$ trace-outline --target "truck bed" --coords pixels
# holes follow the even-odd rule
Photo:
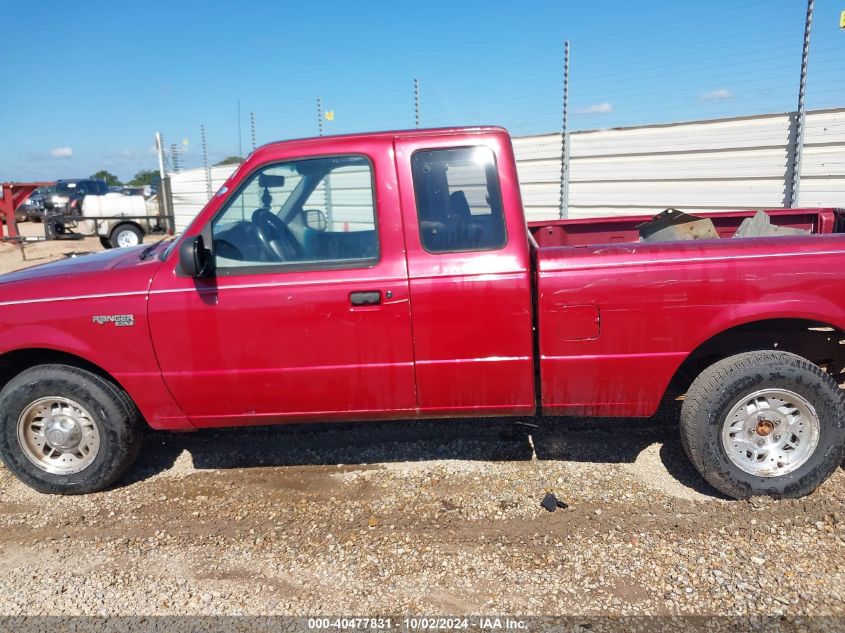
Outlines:
[[[578,246],[634,242],[639,241],[638,225],[651,220],[653,216],[641,216],[635,216],[537,221],[528,223],[528,228],[539,246]],[[773,224],[781,226],[809,230],[814,234],[845,233],[845,210],[829,208],[807,208],[805,209],[770,209],[764,210],[770,217]],[[695,214],[700,217],[711,218],[721,238],[732,237],[743,220],[754,215],[757,210],[740,210],[725,212]]]
[[[742,328],[748,324],[770,323],[762,329],[775,331],[779,321],[799,322],[808,328],[845,330],[845,240],[842,211],[826,210],[777,210],[769,212],[774,223],[811,229],[818,235],[662,242],[639,242],[635,225],[649,218],[623,218],[532,223],[531,229],[540,245],[535,251],[537,279],[542,408],[545,414],[586,415],[652,415],[684,360],[718,335],[733,331],[740,346],[747,337]],[[754,212],[739,212],[712,216],[722,237],[730,237],[743,218]]]

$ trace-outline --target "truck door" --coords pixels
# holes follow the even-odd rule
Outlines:
[[[535,410],[530,256],[510,141],[502,130],[475,134],[398,137],[395,143],[409,271],[418,401],[422,415],[530,414]]]
[[[366,155],[355,152],[303,157],[308,148],[290,147],[296,159],[272,154],[272,150],[259,150],[242,169],[253,170],[209,215],[200,229],[213,238],[216,273],[212,278],[196,279],[182,275],[177,257],[171,257],[154,279],[150,293],[149,314],[152,337],[166,384],[195,426],[229,425],[303,419],[329,420],[413,415],[416,408],[408,285],[395,172],[389,139]],[[340,140],[332,149],[344,149]]]

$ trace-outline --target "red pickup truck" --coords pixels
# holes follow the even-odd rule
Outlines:
[[[728,239],[749,211],[714,216],[721,239],[651,243],[638,240],[637,218],[525,223],[511,141],[504,129],[484,127],[397,132],[307,139],[270,144],[255,151],[221,188],[185,232],[169,242],[78,257],[0,276],[0,454],[10,470],[35,490],[52,493],[86,493],[107,487],[127,468],[139,449],[142,426],[186,432],[205,427],[294,422],[473,416],[650,416],[667,399],[683,398],[680,432],[688,456],[708,482],[729,496],[799,496],[811,492],[837,468],[845,455],[845,399],[839,386],[845,360],[845,244],[842,213],[833,209],[772,211],[773,223],[812,230],[812,236]]]

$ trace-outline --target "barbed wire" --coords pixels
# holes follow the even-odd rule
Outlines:
[[[683,15],[666,15],[636,29],[636,46],[630,45],[633,36],[580,43],[575,33],[562,33],[559,41],[544,41],[516,51],[505,46],[494,47],[473,59],[454,57],[426,69],[372,77],[366,65],[361,70],[360,88],[353,93],[328,86],[320,94],[325,109],[334,112],[334,121],[322,121],[326,135],[378,129],[411,129],[416,125],[413,78],[418,76],[424,88],[418,108],[422,127],[491,123],[500,124],[520,134],[553,133],[559,126],[562,89],[563,39],[571,39],[569,122],[571,131],[725,118],[793,111],[797,98],[804,11],[803,3],[792,0],[750,0],[730,9],[706,8],[696,12],[694,28]],[[845,37],[837,39],[828,34],[812,41],[808,74],[807,106],[810,110],[845,106],[845,83],[841,79]],[[252,107],[261,123],[258,144],[279,138],[281,131],[296,130],[296,138],[319,133],[313,111],[314,95],[288,95],[276,110],[292,114],[280,122]],[[209,147],[230,155],[234,137],[229,131],[219,133],[208,128]],[[760,134],[720,132],[707,137],[732,136],[738,143]],[[666,33],[684,33],[682,47],[666,43]],[[765,40],[746,36],[751,25],[766,32]],[[643,64],[631,71],[630,59],[643,59]],[[838,123],[828,127],[830,132],[841,131]],[[714,34],[721,33],[718,46],[714,45]],[[489,79],[494,68],[496,81]],[[618,62],[624,56],[625,68]]]

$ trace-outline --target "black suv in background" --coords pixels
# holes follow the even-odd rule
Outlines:
[[[103,195],[110,192],[107,184],[103,181],[88,179],[66,179],[57,181],[44,196],[44,207],[46,212],[77,215],[81,214],[83,198],[87,195]]]

